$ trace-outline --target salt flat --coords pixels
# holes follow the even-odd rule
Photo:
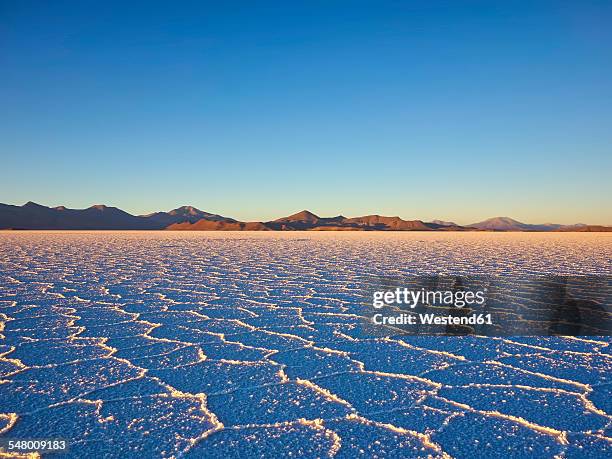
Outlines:
[[[5,437],[62,437],[70,440],[70,456],[124,457],[133,454],[197,457],[303,456],[452,457],[605,457],[612,452],[610,373],[610,338],[514,338],[370,336],[362,326],[364,312],[359,295],[364,281],[373,276],[442,273],[540,274],[545,273],[611,275],[612,237],[605,233],[334,233],[0,232],[0,434]]]

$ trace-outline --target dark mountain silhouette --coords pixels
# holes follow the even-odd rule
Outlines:
[[[94,205],[86,209],[69,209],[63,206],[52,208],[31,202],[29,202],[22,206],[0,204],[0,229],[36,229],[105,230],[157,230],[164,229],[173,223],[192,222],[204,220],[235,222],[235,220],[226,218],[218,215],[200,211],[194,207],[186,206],[167,212],[159,212],[144,216],[135,216],[117,208],[103,205]]]
[[[62,206],[52,208],[29,202],[22,206],[16,206],[0,204],[0,228],[25,229],[98,229],[102,230],[121,229],[161,229],[160,225],[146,219],[132,215],[117,208],[100,205],[95,205],[85,209],[69,209]]]
[[[522,223],[506,217],[498,217],[466,227],[443,221],[424,222],[420,220],[404,220],[397,216],[391,217],[376,215],[348,218],[341,215],[334,217],[320,217],[309,211],[305,210],[289,216],[266,222],[241,222],[231,218],[202,211],[192,206],[185,206],[166,212],[156,212],[148,215],[136,216],[117,208],[99,204],[85,209],[70,209],[63,206],[58,206],[53,208],[29,202],[21,206],[0,204],[0,229],[57,230],[181,230],[238,231],[242,230],[259,231],[294,231],[298,230],[319,231],[521,231],[570,231],[591,232],[612,231],[612,227],[580,224],[574,225],[545,224],[533,225]]]
[[[203,219],[208,221],[231,222],[236,222],[236,220],[218,215],[202,211],[192,206],[183,206],[168,212],[156,212],[142,217],[157,222],[165,227],[173,224],[186,222],[193,223]]]

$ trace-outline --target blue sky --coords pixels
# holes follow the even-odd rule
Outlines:
[[[468,223],[503,214],[528,222],[594,223],[612,224],[612,27],[612,2],[466,1],[347,2],[37,2],[0,0],[0,202],[19,204],[29,201],[80,208],[103,202],[137,214],[189,205],[241,219],[265,221],[307,208],[319,214],[352,216],[375,213],[428,220],[438,218]]]

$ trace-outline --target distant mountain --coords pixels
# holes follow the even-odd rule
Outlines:
[[[308,230],[317,227],[341,225],[347,219],[343,216],[324,218],[318,216],[307,210],[300,211],[301,212],[266,223],[267,226],[276,230]]]
[[[526,224],[508,217],[494,217],[475,224],[468,225],[469,227],[492,231],[553,231],[563,226],[564,225],[550,223],[542,224]]]
[[[478,223],[467,225],[472,228],[476,228],[481,230],[494,231],[537,231],[544,232],[551,231],[574,232],[605,232],[612,231],[612,227],[599,225],[587,225],[580,223],[572,225],[565,225],[552,223],[536,224],[528,224],[517,221],[508,217],[494,217]]]
[[[520,231],[527,230],[527,225],[507,217],[494,217],[481,222],[472,224],[467,226],[475,228],[486,230],[503,231]]]
[[[95,205],[85,209],[69,209],[62,206],[52,208],[31,202],[29,202],[22,206],[16,206],[4,204],[0,204],[0,228],[5,229],[73,229],[91,230],[95,229],[104,230],[137,229],[162,229],[161,225],[143,218],[132,215],[117,208],[103,205]]]
[[[404,220],[397,216],[391,217],[376,215],[369,215],[360,217],[348,218],[341,216],[322,218],[309,211],[305,210],[304,211],[266,223],[267,226],[277,230],[302,230],[335,231],[359,230],[366,231],[429,231],[434,230],[447,229],[441,225],[433,223],[425,223],[420,220]],[[448,229],[465,230],[469,230],[469,228],[465,228],[452,224],[455,226],[448,226]]]
[[[157,222],[164,227],[177,223],[182,223],[186,222],[190,223],[194,223],[200,220],[228,222],[236,222],[236,220],[218,215],[202,211],[192,206],[183,206],[168,212],[157,212],[142,216],[142,217],[152,221]]]
[[[343,216],[329,217],[320,217],[307,210],[269,222],[241,222],[228,217],[202,211],[192,206],[185,206],[166,212],[157,212],[147,215],[135,216],[117,208],[99,204],[85,209],[71,209],[61,206],[51,208],[33,202],[29,202],[21,206],[0,204],[0,229],[53,230],[173,230],[186,231],[190,230],[223,231],[361,231],[554,231],[568,231],[591,232],[612,231],[612,227],[579,224],[575,225],[544,224],[536,225],[522,223],[507,217],[496,217],[470,226],[459,226],[452,222],[437,220],[426,222],[419,220],[404,220],[397,216],[392,217],[377,215],[371,215],[349,218]]]
[[[612,232],[612,227],[608,226],[596,225],[592,225],[579,224],[573,225],[563,226],[553,231],[566,232]]]
[[[176,223],[171,225],[166,228],[167,230],[182,231],[270,231],[273,229],[261,222],[242,222],[234,221],[232,222],[220,221],[200,220],[194,223],[187,222],[183,223]]]
[[[408,221],[396,216],[394,217],[388,217],[377,215],[370,215],[366,216],[346,219],[343,221],[348,224],[355,224],[370,229],[401,231],[415,231],[413,230],[428,231],[435,229],[418,220],[414,220]]]
[[[438,220],[433,220],[431,223],[441,226],[450,226],[448,227],[456,226],[460,226],[456,224],[456,223],[448,221]]]
[[[135,216],[117,208],[104,205],[94,205],[86,209],[69,209],[63,206],[59,206],[52,208],[31,202],[29,202],[22,206],[0,204],[0,229],[55,229],[86,230],[90,229],[103,230],[157,230],[164,229],[172,224],[185,222],[194,223],[202,220],[228,222],[236,222],[236,220],[202,211],[192,206],[185,206],[166,212],[159,212],[142,216]]]
[[[276,222],[285,223],[302,222],[300,223],[317,224],[321,220],[318,216],[311,212],[307,210],[302,211],[292,215],[274,220]]]

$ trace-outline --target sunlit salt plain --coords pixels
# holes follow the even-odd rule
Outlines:
[[[12,438],[67,438],[73,457],[255,457],[358,457],[609,457],[612,452],[610,369],[610,338],[571,338],[377,337],[368,335],[361,325],[365,311],[358,298],[364,280],[373,276],[412,273],[520,273],[611,274],[612,238],[606,234],[379,233],[4,232],[0,234],[0,318],[3,323],[0,342],[0,435]]]

